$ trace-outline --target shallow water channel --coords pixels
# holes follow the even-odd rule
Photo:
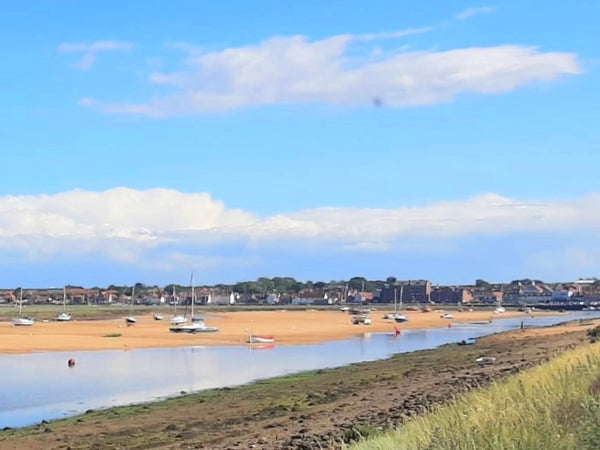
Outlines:
[[[0,427],[18,427],[74,415],[93,409],[150,401],[193,391],[244,384],[253,381],[308,370],[335,367],[357,362],[380,359],[399,353],[427,349],[473,337],[519,328],[522,321],[525,327],[550,325],[572,320],[599,317],[600,312],[576,312],[569,314],[531,318],[496,319],[490,324],[454,324],[451,328],[416,330],[404,330],[398,338],[389,333],[368,333],[368,326],[356,330],[366,332],[365,336],[314,345],[280,346],[265,348],[245,346],[229,347],[193,347],[75,352],[58,352],[0,356]],[[69,358],[76,358],[76,367],[68,368],[67,362]]]

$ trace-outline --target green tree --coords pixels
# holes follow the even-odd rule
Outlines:
[[[363,277],[354,277],[349,280],[348,284],[349,288],[358,290],[362,290],[364,285],[368,281]]]

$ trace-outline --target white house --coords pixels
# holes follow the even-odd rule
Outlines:
[[[278,294],[268,294],[266,298],[266,302],[270,305],[277,304],[280,302]]]

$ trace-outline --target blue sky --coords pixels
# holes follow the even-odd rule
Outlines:
[[[92,285],[185,282],[193,265],[199,283],[231,282],[263,276],[290,275],[302,280],[341,279],[359,275],[371,277],[427,278],[440,283],[467,283],[479,278],[500,281],[523,277],[562,280],[599,274],[600,260],[597,232],[600,228],[598,104],[600,100],[598,25],[600,4],[588,0],[571,7],[563,2],[406,2],[402,1],[342,2],[224,2],[208,5],[197,2],[73,2],[26,2],[4,7],[0,16],[1,100],[0,255],[2,286]]]

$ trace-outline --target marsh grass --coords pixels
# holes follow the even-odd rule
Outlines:
[[[485,389],[471,392],[453,399],[450,404],[435,408],[432,412],[408,422],[396,430],[385,434],[365,439],[350,448],[354,450],[450,449],[496,449],[501,450],[534,449],[591,449],[600,448],[600,407],[598,387],[600,383],[600,344],[594,344],[562,355],[549,362]]]

